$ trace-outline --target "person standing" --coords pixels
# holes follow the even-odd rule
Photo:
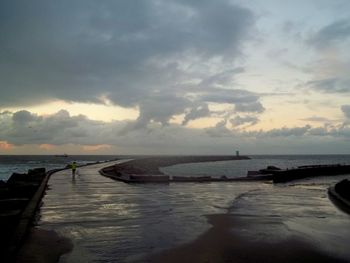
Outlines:
[[[75,161],[71,164],[72,176],[74,179],[75,177],[77,166],[76,162]]]

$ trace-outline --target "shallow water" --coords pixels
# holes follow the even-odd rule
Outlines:
[[[284,184],[271,185],[270,187],[260,189],[256,191],[248,192],[236,199],[229,211],[230,214],[245,218],[249,220],[254,217],[254,223],[247,229],[242,229],[233,233],[247,236],[250,238],[272,243],[282,241],[291,236],[291,233],[299,238],[307,241],[328,254],[344,259],[350,262],[350,252],[347,245],[350,244],[350,215],[345,213],[337,208],[330,200],[327,193],[328,187],[345,178],[349,179],[350,175],[340,175],[342,176],[324,177],[300,180]]]

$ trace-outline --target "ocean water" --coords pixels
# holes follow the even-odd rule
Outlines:
[[[6,180],[14,173],[25,173],[29,169],[41,167],[44,167],[48,170],[59,168],[64,168],[68,164],[75,161],[79,164],[83,164],[100,161],[110,160],[118,158],[118,156],[107,155],[74,155],[66,157],[61,157],[42,155],[0,155],[0,180]]]
[[[237,177],[246,176],[248,170],[258,170],[264,168],[269,165],[273,165],[282,168],[288,168],[302,165],[321,164],[350,164],[350,155],[251,155],[249,160],[213,162],[182,164],[161,168],[161,171],[170,175],[178,175],[201,176],[205,175],[214,176],[218,176]],[[141,156],[95,155],[74,155],[66,157],[59,157],[43,155],[17,155],[19,156],[0,155],[0,180],[7,180],[13,172],[20,173],[25,173],[29,169],[40,167],[44,167],[48,170],[58,168],[62,168],[73,161],[75,161],[79,164],[116,159],[117,158],[138,158]]]
[[[239,177],[246,176],[249,170],[258,170],[266,167],[270,165],[276,166],[282,168],[290,168],[305,165],[328,164],[350,164],[350,155],[253,155],[247,160],[239,160],[212,162],[181,164],[161,168],[161,171],[166,174],[173,176],[187,175],[196,176],[216,176]]]

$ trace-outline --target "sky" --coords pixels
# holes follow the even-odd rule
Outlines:
[[[113,0],[31,0],[0,0],[0,154],[234,154],[237,149],[243,154],[350,154],[350,0],[300,0],[290,1],[268,0],[165,0],[135,0],[131,1]]]

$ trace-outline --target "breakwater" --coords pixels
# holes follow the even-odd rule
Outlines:
[[[0,229],[1,233],[0,240],[0,257],[2,258],[1,262],[11,262],[14,258],[18,250],[21,245],[34,217],[35,212],[39,205],[42,197],[46,188],[47,182],[50,174],[55,171],[46,172],[45,168],[28,169],[28,173],[13,173],[6,183],[2,181],[0,183]]]
[[[151,157],[133,160],[116,165],[107,167],[100,170],[100,174],[125,183],[161,183],[184,182],[226,182],[241,181],[264,180],[272,179],[271,175],[264,175],[252,177],[239,177],[231,178],[224,175],[222,176],[193,176],[189,175],[177,176],[171,176],[163,174],[160,170],[160,167],[170,166],[172,165],[188,163],[209,162],[213,162],[235,160],[246,160],[251,158],[244,156],[169,156],[167,157]]]

